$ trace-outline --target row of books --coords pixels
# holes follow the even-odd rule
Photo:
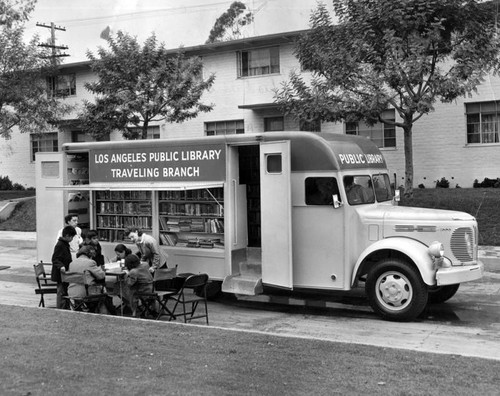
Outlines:
[[[210,189],[202,189],[179,191],[161,191],[159,194],[159,199],[162,200],[223,200],[223,188],[212,188]]]
[[[160,202],[159,207],[160,213],[165,214],[183,215],[198,216],[216,216],[223,217],[223,206],[216,204],[186,203]]]
[[[160,216],[159,218],[161,230],[171,232],[193,232],[216,233],[224,233],[224,223],[222,219],[213,219],[193,218],[171,217]]]
[[[150,214],[152,210],[152,206],[150,200],[149,202],[145,201],[146,202],[99,202],[97,207],[98,209],[98,214],[133,214],[131,215],[140,214]]]
[[[152,218],[149,216],[119,216],[117,215],[113,216],[105,215],[107,216],[98,215],[97,220],[98,228],[119,228],[136,227],[144,229],[152,229]]]
[[[99,200],[151,200],[151,191],[96,191],[96,198]]]
[[[100,241],[115,242],[121,242],[126,240],[125,231],[123,230],[106,230],[98,229],[97,231],[99,238]]]
[[[213,247],[223,248],[225,243],[219,238],[186,238],[179,238],[177,235],[168,233],[160,233],[161,245],[181,247],[200,248],[215,248]]]

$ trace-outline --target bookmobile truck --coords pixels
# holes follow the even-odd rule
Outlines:
[[[134,225],[155,237],[169,256],[168,266],[177,265],[180,272],[209,274],[213,284],[221,286],[222,291],[239,295],[254,295],[283,288],[291,292],[321,294],[345,291],[364,285],[372,309],[384,319],[403,321],[413,320],[422,313],[428,303],[442,302],[452,297],[461,283],[482,278],[483,267],[477,258],[478,227],[474,217],[462,212],[400,207],[392,191],[385,161],[379,149],[367,138],[336,134],[300,132],[274,132],[270,133],[159,140],[68,143],[58,153],[36,153],[38,258],[49,263],[58,230],[62,227],[64,214],[77,213],[81,228],[97,229],[105,257],[112,259],[115,244],[128,242],[124,230]]]

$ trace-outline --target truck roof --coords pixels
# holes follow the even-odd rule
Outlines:
[[[177,146],[197,146],[202,147],[209,144],[242,145],[258,144],[262,142],[268,142],[291,141],[291,171],[334,171],[348,169],[379,168],[386,169],[385,160],[379,149],[370,139],[363,137],[322,132],[279,131],[281,132],[249,133],[232,135],[144,140],[135,140],[96,142],[68,143],[62,145],[63,152],[72,153],[91,152],[95,150],[110,149],[123,150],[129,148],[134,148],[145,150],[149,148],[157,150],[162,148],[171,149]]]

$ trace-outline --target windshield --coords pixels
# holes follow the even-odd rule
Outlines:
[[[345,176],[343,180],[347,198],[350,205],[356,205],[374,203],[376,198],[378,202],[388,201],[392,199],[392,194],[390,186],[390,180],[387,174],[377,174],[372,177],[368,175]]]

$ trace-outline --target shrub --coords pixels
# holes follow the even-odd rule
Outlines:
[[[8,176],[3,176],[5,177],[0,176],[0,190],[12,190],[13,186],[12,182],[9,178]]]
[[[12,190],[20,191],[24,191],[25,189],[26,188],[22,185],[18,183],[14,183],[12,186]]]
[[[493,179],[487,178],[485,178],[480,184],[477,179],[474,180],[473,187],[476,188],[500,188],[500,178]]]
[[[436,183],[436,188],[449,188],[450,183],[449,182],[444,176],[441,180],[437,180]]]

